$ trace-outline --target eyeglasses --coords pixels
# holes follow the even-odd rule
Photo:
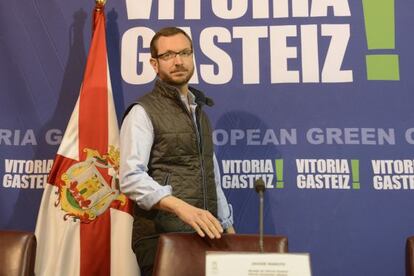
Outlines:
[[[161,59],[165,61],[168,61],[174,59],[177,55],[181,57],[179,58],[184,58],[189,57],[192,55],[193,51],[192,49],[185,49],[183,50],[178,52],[172,51],[168,51],[162,54],[157,55],[156,57],[157,59]]]

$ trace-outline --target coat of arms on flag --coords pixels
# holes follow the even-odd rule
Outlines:
[[[87,156],[86,160],[72,165],[61,177],[65,185],[59,186],[59,198],[55,205],[60,205],[63,210],[67,212],[64,218],[72,217],[86,223],[91,221],[104,212],[114,200],[119,200],[121,205],[125,205],[127,200],[124,195],[119,193],[119,180],[118,176],[119,160],[119,150],[110,145],[110,151],[106,154],[102,156],[96,151],[89,149],[85,149]],[[112,177],[111,184],[107,182],[100,171],[100,169],[108,169],[108,174]]]
[[[104,0],[97,0],[93,16],[93,35],[79,96],[56,156],[44,190],[36,227],[36,235],[38,242],[35,270],[37,276],[81,276],[138,275],[138,266],[131,248],[131,234],[132,228],[131,203],[119,190],[118,174],[119,166],[119,132],[112,92],[107,56],[105,27]]]

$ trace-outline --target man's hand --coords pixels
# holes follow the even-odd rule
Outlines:
[[[200,236],[204,237],[206,233],[211,239],[216,238],[220,238],[223,230],[219,222],[210,212],[193,206],[186,203],[181,206],[181,207],[177,209],[176,214],[181,220],[193,227]]]
[[[209,212],[209,211],[195,207],[189,204],[184,201],[173,196],[167,196],[159,201],[154,207],[166,211],[171,212],[175,214],[184,222],[189,225],[202,237],[204,237],[206,233],[208,237],[212,239],[217,238],[221,238],[221,233],[224,233],[219,221]]]

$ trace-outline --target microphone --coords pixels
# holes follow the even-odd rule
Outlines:
[[[255,187],[256,192],[259,194],[259,201],[260,199],[259,208],[259,246],[260,252],[264,252],[263,237],[263,212],[264,198],[265,184],[262,178],[260,178],[256,180],[254,185]]]

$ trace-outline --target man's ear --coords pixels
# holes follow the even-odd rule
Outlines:
[[[150,58],[150,63],[154,70],[157,75],[158,73],[158,61],[154,58]]]

